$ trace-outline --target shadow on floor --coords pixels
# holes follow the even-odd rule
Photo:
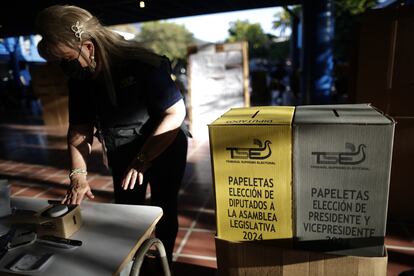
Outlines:
[[[178,262],[174,262],[174,263],[171,275],[174,276],[188,276],[192,275],[203,276],[216,276],[217,274],[215,268],[186,263]],[[145,258],[140,271],[139,276],[163,276],[165,275],[162,270],[162,266],[158,259],[152,258]]]
[[[177,262],[174,264],[173,271],[173,276],[186,275],[208,276],[213,276],[217,275],[217,270],[214,268],[202,266],[192,264]]]
[[[412,266],[414,262],[414,259],[412,254],[408,254],[406,253],[393,251],[392,249],[387,249],[388,253],[388,261],[394,263],[396,263],[404,265]],[[411,274],[403,274],[401,275],[406,276],[411,275],[409,276],[414,276],[414,270],[410,270],[410,271],[403,272],[405,273],[407,272]]]
[[[399,274],[399,276],[414,276],[414,270],[408,270],[410,271],[405,271]]]

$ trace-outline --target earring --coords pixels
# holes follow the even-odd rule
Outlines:
[[[90,58],[91,61],[89,66],[90,66],[91,71],[94,72],[96,68],[96,64],[95,57],[92,55]]]

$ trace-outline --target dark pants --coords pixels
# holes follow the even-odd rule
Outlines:
[[[163,209],[163,215],[161,219],[158,223],[155,231],[156,235],[163,243],[165,247],[169,261],[172,262],[172,255],[178,230],[177,197],[182,180],[186,164],[187,148],[187,137],[181,129],[172,143],[161,155],[151,162],[151,167],[144,174],[144,181],[143,185],[136,184],[133,190],[123,190],[121,186],[122,180],[127,168],[130,164],[132,159],[136,157],[144,140],[139,136],[132,137],[127,135],[123,135],[104,137],[107,144],[109,162],[112,172],[114,183],[114,188],[115,202],[121,204],[126,204],[141,205],[145,203],[145,196],[148,183],[151,189],[151,205],[158,206]]]

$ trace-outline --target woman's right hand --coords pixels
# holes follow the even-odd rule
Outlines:
[[[93,199],[94,197],[85,175],[78,174],[80,175],[73,176],[71,179],[71,183],[69,188],[64,199],[62,200],[62,204],[80,204],[86,195],[89,199]]]

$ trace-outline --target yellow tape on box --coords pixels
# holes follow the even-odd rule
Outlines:
[[[292,238],[292,173],[291,164],[292,142],[291,125],[295,107],[254,107],[232,109],[209,125],[210,145],[212,160],[216,202],[217,238],[233,241]]]

